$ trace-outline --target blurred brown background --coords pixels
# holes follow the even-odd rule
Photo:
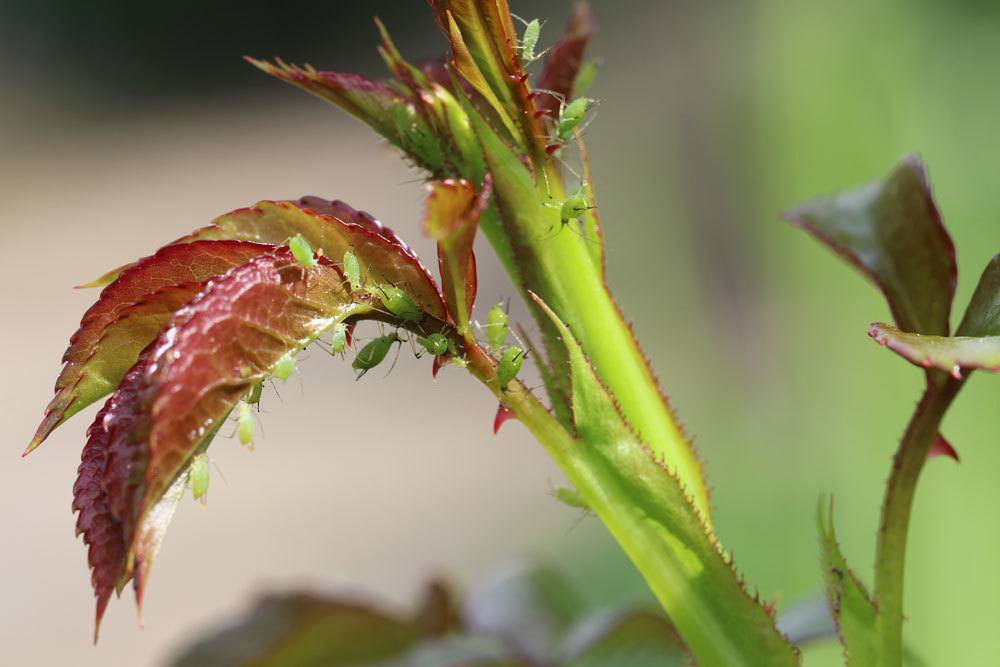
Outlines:
[[[493,400],[454,368],[431,384],[428,364],[404,352],[391,376],[376,371],[355,383],[346,365],[312,349],[298,376],[264,399],[263,436],[252,456],[223,438],[210,451],[217,467],[207,508],[185,500],[158,559],[140,632],[129,600],[112,603],[98,647],[90,646],[92,610],[83,545],[72,536],[71,488],[90,410],[62,428],[26,462],[17,457],[41,415],[69,335],[95,294],[70,288],[234,208],[262,199],[316,194],[343,199],[380,217],[430,259],[431,245],[417,231],[423,196],[417,178],[362,126],[322,103],[257,73],[239,59],[246,53],[381,76],[370,15],[382,15],[405,54],[419,60],[445,48],[422,2],[92,2],[0,2],[0,280],[4,284],[0,341],[7,378],[0,389],[7,457],[0,467],[0,591],[0,663],[24,665],[160,665],[180,646],[245,606],[257,591],[307,584],[409,606],[426,577],[445,573],[463,588],[511,558],[546,559],[570,575],[594,605],[647,598],[640,582],[597,523],[551,499],[560,475],[520,425],[512,422],[492,438]],[[996,118],[1000,117],[1000,9],[987,1],[785,2],[762,0],[726,3],[594,0],[601,31],[591,52],[604,60],[594,93],[601,101],[588,132],[613,288],[707,463],[720,533],[750,582],[787,605],[819,592],[813,511],[818,493],[835,492],[839,533],[856,570],[869,581],[879,500],[892,451],[919,392],[919,373],[866,339],[866,325],[889,317],[877,294],[815,243],[776,220],[778,213],[803,199],[881,176],[907,151],[921,153],[959,251],[961,308],[985,264],[1000,247]],[[935,460],[922,483],[911,541],[908,639],[930,665],[983,665],[1000,655],[996,602],[999,595],[998,379],[978,374],[958,402],[944,429],[963,457],[962,465]],[[559,34],[568,2],[512,3],[521,16],[547,16],[543,46]],[[483,308],[511,291],[483,248],[480,303]],[[807,652],[807,664],[837,665],[838,648],[824,644]]]

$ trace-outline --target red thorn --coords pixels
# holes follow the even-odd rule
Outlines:
[[[433,360],[432,367],[432,377],[436,378],[440,369],[444,366],[445,362],[445,355],[435,356]]]
[[[957,380],[962,380],[963,378],[961,371],[961,366],[956,363],[953,367],[951,372],[951,376]]]
[[[345,327],[345,333],[346,345],[349,349],[352,347],[354,324],[351,324]]]
[[[938,432],[928,454],[928,459],[938,456],[945,456],[951,458],[957,462],[960,462],[960,458],[957,452],[947,440]]]
[[[499,404],[497,412],[494,419],[493,428],[494,434],[497,434],[501,426],[507,421],[511,419],[517,419],[511,409],[501,403]]]
[[[545,148],[547,155],[551,155],[558,151],[562,146],[561,144],[557,143],[549,144]]]

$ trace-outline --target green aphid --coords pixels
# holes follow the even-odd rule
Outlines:
[[[589,506],[576,489],[565,487],[560,487],[555,490],[555,495],[558,500],[567,506],[586,510],[590,510]]]
[[[502,390],[506,389],[510,382],[515,379],[521,368],[525,354],[521,348],[514,346],[510,346],[504,350],[497,367],[497,378],[499,386]]]
[[[342,269],[344,274],[348,280],[352,291],[356,291],[361,289],[361,273],[359,261],[352,251],[348,250],[343,255]]]
[[[404,321],[415,322],[420,321],[423,317],[423,313],[409,295],[401,289],[394,286],[379,286],[376,292],[385,308],[393,315]]]
[[[341,323],[338,323],[333,326],[330,342],[330,349],[333,354],[342,354],[345,350],[347,346],[347,328],[345,324]]]
[[[539,19],[534,19],[526,24],[521,43],[521,52],[523,60],[529,63],[535,59],[535,54],[534,52],[539,40],[542,26]]]
[[[498,350],[502,348],[506,340],[509,329],[509,317],[502,303],[499,303],[489,310],[487,317],[486,334],[490,347],[494,350]]]
[[[588,210],[592,208],[585,199],[582,188],[575,193],[567,197],[560,207],[560,214],[561,222],[565,224],[572,220],[579,220],[584,214]]]
[[[288,351],[276,362],[272,369],[272,376],[282,381],[289,379],[295,370],[296,364],[294,351]]]
[[[441,356],[449,352],[449,342],[446,336],[440,333],[432,333],[425,337],[417,337],[417,342],[425,348],[428,352],[434,356]]]
[[[592,85],[596,77],[597,71],[597,67],[595,61],[588,61],[581,66],[573,82],[572,91],[574,96],[580,96],[585,95]]]
[[[294,257],[299,264],[305,268],[309,269],[315,267],[317,263],[313,250],[310,244],[301,234],[297,234],[289,239],[288,245]]]
[[[248,447],[252,445],[255,433],[255,422],[249,404],[243,402],[240,406],[237,422],[237,431],[239,440],[242,445]]]
[[[573,100],[567,104],[562,105],[556,125],[556,131],[559,141],[564,143],[568,141],[572,138],[573,132],[581,123],[594,100],[584,97],[580,97]]]
[[[209,464],[207,454],[201,453],[194,456],[191,461],[189,468],[188,478],[192,494],[195,500],[199,500],[203,503],[209,487]]]
[[[358,353],[352,363],[352,368],[359,372],[356,377],[359,379],[366,373],[380,364],[386,357],[393,344],[401,341],[396,331],[392,333],[377,337],[366,344]]]
[[[254,385],[246,399],[246,403],[255,405],[260,403],[262,397],[263,387],[263,382],[259,382]]]

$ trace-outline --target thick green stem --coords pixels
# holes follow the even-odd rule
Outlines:
[[[912,507],[918,480],[939,429],[941,420],[963,383],[946,377],[937,370],[929,374],[928,385],[910,421],[895,455],[883,505],[877,549],[875,589],[878,608],[878,633],[881,646],[880,665],[896,667],[902,664],[903,595],[905,579],[906,544]]]
[[[708,565],[685,546],[683,538],[667,529],[635,499],[642,496],[644,480],[632,476],[628,454],[604,454],[573,436],[533,395],[517,382],[511,383],[503,393],[497,387],[494,362],[468,337],[465,350],[469,370],[505,404],[545,448],[593,512],[599,517],[642,575],[702,667],[729,667],[797,664],[796,652],[776,634],[758,634],[746,624],[734,621],[733,609],[743,605],[730,596],[741,595],[734,575],[731,587],[713,587]]]

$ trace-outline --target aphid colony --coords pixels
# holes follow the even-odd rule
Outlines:
[[[352,364],[358,380],[384,361],[394,345],[410,342],[418,359],[425,352],[435,357],[451,356],[460,362],[454,341],[441,332],[405,337],[399,328],[369,340],[355,355]],[[385,311],[402,322],[418,324],[424,319],[424,314],[405,290],[392,285],[365,286],[361,274],[361,265],[355,254],[348,249],[343,256],[341,269],[352,292],[362,292],[378,299]],[[502,304],[496,304],[487,315],[486,335],[491,350],[498,358],[496,376],[500,390],[505,391],[521,369],[525,353],[521,347],[505,345],[509,333],[508,313]],[[236,435],[241,445],[252,451],[256,428],[252,406],[259,406],[263,391],[263,382],[256,382],[236,408]],[[188,484],[194,499],[204,503],[209,485],[209,459],[204,451],[192,458],[187,474]],[[318,263],[317,255],[307,240],[300,234],[289,239],[288,246],[297,263],[305,269],[313,269]],[[290,380],[296,369],[296,355],[299,349],[292,349],[281,356],[271,367],[269,377],[282,381]],[[331,326],[328,344],[331,354],[343,354],[349,346],[349,327],[341,321]]]

